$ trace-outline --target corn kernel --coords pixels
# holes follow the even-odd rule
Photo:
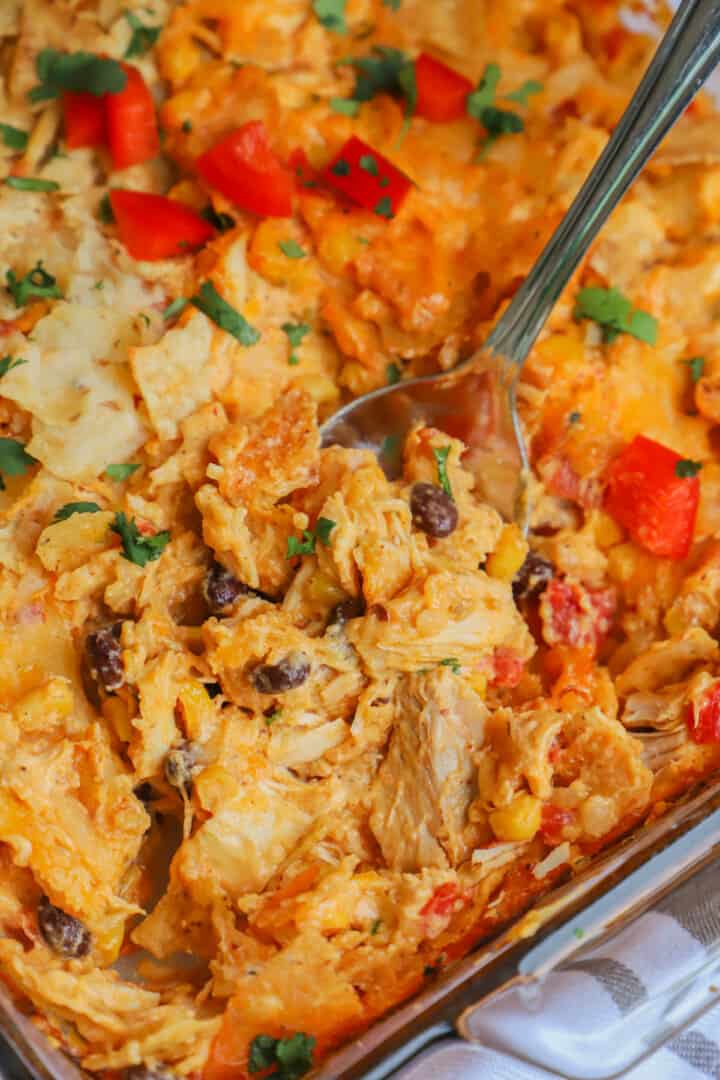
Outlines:
[[[504,581],[511,581],[524,562],[528,551],[528,546],[518,526],[514,524],[505,525],[496,548],[487,558],[486,569],[489,576]]]
[[[212,814],[237,793],[237,781],[224,767],[218,764],[214,764],[205,768],[198,775],[193,778],[193,786],[196,797],[201,807]]]
[[[104,717],[110,724],[118,737],[123,742],[129,742],[132,737],[133,731],[127,702],[120,696],[106,698],[102,703],[101,710]]]
[[[205,719],[213,709],[206,691],[200,682],[187,682],[179,691],[177,700],[182,708],[186,734],[190,740],[197,738],[202,732]]]
[[[486,675],[481,673],[472,673],[467,681],[476,694],[483,699],[485,698],[487,691],[488,679]]]
[[[308,596],[311,601],[325,607],[331,607],[347,598],[347,594],[334,578],[318,570],[312,577],[308,585]]]
[[[327,376],[317,373],[309,373],[301,376],[296,380],[301,387],[310,395],[317,404],[322,404],[339,399],[340,392],[333,380]]]
[[[664,627],[671,636],[678,636],[684,633],[689,624],[681,605],[675,603],[664,617]]]
[[[508,807],[494,811],[489,816],[490,824],[495,835],[498,839],[506,841],[522,841],[531,839],[537,832],[540,827],[542,804],[540,800],[529,794],[523,793],[516,796]]]
[[[23,730],[42,730],[65,719],[72,713],[74,702],[72,687],[68,679],[56,677],[51,679],[44,685],[29,692],[16,704],[14,711],[15,720]]]
[[[595,515],[594,524],[594,534],[596,542],[601,549],[607,549],[621,542],[624,536],[624,531],[620,525],[609,515],[603,511],[597,511]]]
[[[637,549],[631,542],[614,546],[608,554],[608,571],[611,578],[618,583],[628,583],[639,568],[639,553]]]
[[[112,964],[118,957],[123,944],[125,931],[125,919],[118,917],[116,921],[106,921],[100,930],[93,928],[93,934],[95,950],[104,965]]]

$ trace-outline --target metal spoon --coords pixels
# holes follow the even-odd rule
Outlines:
[[[614,133],[562,221],[480,351],[447,373],[420,377],[376,390],[351,402],[327,420],[321,430],[323,444],[375,449],[388,476],[397,472],[398,450],[410,429],[421,423],[461,435],[470,449],[464,461],[475,473],[477,491],[506,517],[527,528],[530,510],[527,495],[528,459],[516,406],[515,387],[521,367],[552,309],[596,234],[668,131],[720,61],[720,0],[684,0]]]

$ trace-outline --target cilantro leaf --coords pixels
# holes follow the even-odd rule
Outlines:
[[[479,119],[491,137],[496,138],[503,134],[518,133],[524,131],[524,120],[514,112],[500,109],[494,106],[488,106],[481,110]]]
[[[456,658],[452,657],[446,657],[441,660],[440,663],[442,666],[446,666],[451,668],[454,674],[459,674],[461,667],[460,661]]]
[[[392,199],[388,196],[383,196],[378,202],[373,209],[374,213],[389,220],[393,218],[394,214],[392,208]]]
[[[42,262],[38,261],[35,267],[19,280],[12,269],[6,271],[6,287],[11,294],[17,307],[22,307],[32,298],[62,298],[62,292],[58,286],[55,277],[43,269]]]
[[[379,175],[379,169],[377,161],[372,154],[364,154],[360,156],[359,163],[359,167],[364,171],[373,176],[378,177]]]
[[[130,41],[124,55],[125,60],[137,56],[144,56],[155,44],[163,27],[146,25],[132,12],[126,9],[125,17],[132,31]]]
[[[449,445],[441,448],[433,448],[433,454],[435,458],[437,466],[439,484],[443,491],[451,498],[453,498],[452,491],[447,471],[447,461],[451,448]]]
[[[316,1042],[315,1038],[299,1031],[291,1037],[279,1040],[275,1049],[276,1060],[279,1067],[277,1076],[283,1080],[297,1080],[310,1070],[312,1066],[312,1054]]]
[[[250,1045],[250,1052],[248,1066],[251,1073],[259,1072],[271,1067],[276,1061],[275,1051],[279,1040],[267,1035],[260,1034],[254,1037]]]
[[[680,362],[689,368],[690,375],[692,383],[696,383],[703,377],[705,365],[705,357],[701,356],[696,356],[691,358],[683,359]]]
[[[7,355],[0,360],[0,379],[10,371],[17,367],[28,363],[28,361],[19,357],[17,358]]]
[[[32,178],[12,176],[7,176],[4,181],[7,187],[22,191],[45,192],[53,192],[60,189],[60,184],[55,181],[38,178]]]
[[[302,539],[292,536],[288,537],[287,544],[286,559],[298,556],[314,554],[316,547],[316,541],[320,540],[325,546],[330,546],[330,534],[336,523],[330,519],[319,517],[317,521],[315,530],[303,530]]]
[[[51,48],[45,48],[39,53],[36,60],[36,68],[39,84],[28,92],[29,100],[34,103],[56,98],[64,91],[84,91],[100,96],[106,93],[119,93],[126,88],[128,76],[118,61],[85,52],[63,53]]]
[[[587,287],[577,293],[574,319],[590,319],[602,327],[604,341],[609,344],[621,333],[627,333],[648,344],[656,344],[658,325],[656,319],[648,313],[632,307],[632,303],[615,288]]]
[[[210,202],[201,212],[201,216],[220,232],[228,231],[234,227],[236,223],[235,219],[230,214],[223,212],[217,212]]]
[[[108,191],[102,197],[98,205],[98,216],[104,224],[115,224],[115,217],[110,200]]]
[[[516,90],[504,96],[506,99],[527,106],[529,97],[543,91],[543,85],[539,81],[530,79],[526,81]]]
[[[415,112],[417,101],[417,87],[415,65],[413,61],[408,61],[398,70],[397,79],[405,101],[405,118],[406,126]]]
[[[296,365],[300,362],[293,350],[301,344],[305,336],[311,331],[311,327],[307,324],[301,323],[296,324],[287,322],[282,325],[282,329],[287,336],[291,350],[288,360],[288,364]]]
[[[290,259],[300,259],[306,257],[306,252],[292,237],[279,242],[279,246],[282,252]]]
[[[481,114],[484,109],[492,106],[495,99],[496,89],[501,77],[501,70],[499,64],[492,63],[487,65],[483,74],[475,90],[468,95],[466,106],[468,114],[482,122]]]
[[[402,374],[400,367],[395,363],[389,363],[386,367],[386,379],[388,385],[395,385],[401,380]]]
[[[378,932],[382,924],[382,921],[379,917],[373,920],[370,928],[370,932],[371,936],[375,936]]]
[[[20,151],[25,150],[29,137],[28,133],[9,124],[4,123],[0,123],[0,136],[4,145],[10,149]]]
[[[148,563],[159,558],[170,539],[170,534],[166,529],[151,536],[142,536],[134,519],[128,520],[124,512],[117,512],[111,528],[121,539],[124,557],[129,561],[143,568]]]
[[[357,102],[369,101],[378,94],[383,92],[396,96],[403,96],[404,91],[398,75],[409,58],[400,50],[386,46],[374,46],[372,55],[348,59],[344,61],[355,67],[356,81],[352,97]]]
[[[691,478],[696,476],[702,468],[702,463],[691,459],[680,459],[675,466],[675,475],[679,478]]]
[[[343,158],[339,158],[337,162],[332,167],[331,172],[338,176],[347,176],[350,174],[351,168],[350,164]]]
[[[402,0],[382,0],[383,6],[391,8],[394,12],[400,10]]]
[[[360,107],[359,101],[337,97],[332,97],[329,102],[331,110],[339,114],[346,115],[352,117],[356,116]]]
[[[3,437],[0,441],[0,490],[4,490],[5,486],[1,474],[5,474],[9,476],[23,476],[30,467],[36,463],[36,459],[27,453],[23,444],[17,440]]]
[[[106,467],[105,474],[112,480],[118,482],[124,481],[136,472],[141,466],[135,463],[111,464]]]
[[[312,8],[317,18],[326,29],[339,33],[347,33],[347,25],[345,21],[345,9],[347,0],[313,0]]]
[[[221,328],[232,335],[244,346],[250,346],[256,343],[260,338],[260,332],[250,325],[244,317],[222,298],[211,282],[206,281],[201,286],[198,294],[189,299],[194,305]]]
[[[162,316],[165,321],[167,321],[181,314],[188,305],[189,302],[186,298],[180,297],[170,303],[163,312]]]
[[[78,501],[65,504],[56,511],[52,520],[53,524],[64,521],[68,519],[75,514],[94,513],[101,511],[101,507],[97,503],[90,501]]]

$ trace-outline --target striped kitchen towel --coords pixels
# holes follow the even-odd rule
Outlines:
[[[617,1075],[629,1080],[720,1080],[720,868],[710,866],[675,890],[667,899],[622,930],[593,946],[585,947],[546,977],[541,987],[515,989],[497,997],[476,1010],[469,1024],[475,1046],[454,1038],[442,1039],[395,1075],[397,1080],[549,1080],[556,1077],[598,1080]]]

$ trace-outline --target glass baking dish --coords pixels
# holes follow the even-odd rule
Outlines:
[[[708,872],[720,850],[720,779],[713,776],[672,804],[661,817],[649,822],[585,863],[571,880],[551,890],[505,928],[464,959],[449,967],[422,991],[323,1062],[312,1075],[318,1080],[356,1079],[377,1080],[389,1076],[422,1049],[454,1032],[471,1041],[484,1041],[479,1006],[493,996],[523,986],[529,1008],[535,1009],[542,996],[542,982],[552,970],[580,957],[591,946],[623,930],[658,901]],[[720,933],[693,970],[684,969],[676,979],[671,972],[666,985],[639,1009],[624,1015],[621,1032],[606,1029],[597,1033],[598,1046],[587,1046],[586,1059],[593,1065],[577,1080],[594,1080],[617,1075],[644,1059],[719,1000],[713,980],[720,981]],[[80,1080],[84,1074],[23,1013],[0,982],[0,1035],[13,1047],[35,1080]]]

